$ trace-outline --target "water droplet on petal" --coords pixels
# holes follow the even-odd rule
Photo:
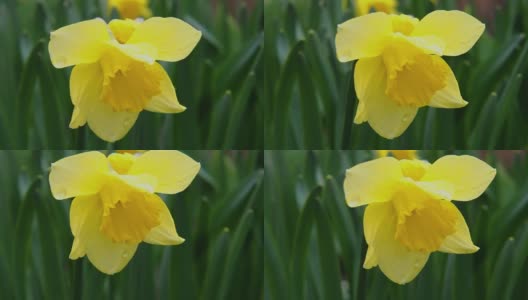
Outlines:
[[[126,257],[127,259],[129,255],[128,251],[126,251],[122,253],[122,258],[126,259]]]

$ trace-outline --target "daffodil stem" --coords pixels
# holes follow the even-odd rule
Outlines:
[[[361,264],[361,260],[358,265],[359,269],[359,275],[357,289],[357,299],[366,299],[366,292],[365,288],[367,284],[366,281],[366,273],[364,269],[363,271]],[[363,261],[366,256],[366,250],[367,248],[363,239],[361,239],[361,257]]]

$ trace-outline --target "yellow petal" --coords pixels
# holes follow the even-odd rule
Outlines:
[[[385,157],[359,164],[347,170],[344,185],[345,198],[349,207],[355,207],[371,203],[388,201],[392,198],[399,181],[403,177],[398,160],[392,157]]]
[[[100,271],[107,274],[113,274],[122,270],[128,263],[135,253],[138,245],[126,243],[114,243],[100,231],[101,220],[103,212],[102,204],[98,195],[84,196],[75,198],[70,208],[70,220],[73,234],[84,246],[88,258],[93,265]],[[77,258],[74,254],[72,257]],[[77,254],[78,252],[71,252]]]
[[[86,255],[86,251],[84,246],[80,240],[81,239],[75,238],[74,239],[71,251],[70,250],[69,258],[72,260],[76,260],[76,259],[84,257]]]
[[[140,112],[114,112],[109,105],[101,101],[94,101],[90,108],[87,118],[87,122],[92,131],[100,138],[108,142],[114,142],[123,138],[135,123]]]
[[[456,215],[457,216],[456,231],[454,234],[450,235],[446,238],[441,246],[438,251],[450,253],[460,254],[464,254],[473,253],[479,250],[479,247],[475,246],[472,241],[468,227],[465,221],[464,217],[456,207],[452,203],[448,202],[451,206],[455,207]]]
[[[376,239],[377,234],[381,227],[385,226],[385,222],[389,219],[393,218],[395,213],[392,206],[391,202],[385,202],[381,203],[375,203],[369,204],[366,208],[364,213],[363,224],[364,235],[366,241],[369,246],[373,245]]]
[[[116,60],[116,55],[121,55],[125,59],[131,59],[148,64],[152,64],[155,62],[158,50],[152,45],[144,43],[142,44],[121,44],[116,41],[111,41],[113,42],[108,43],[110,50],[103,54],[102,59],[111,61]],[[107,57],[108,53],[112,54]],[[113,55],[111,51],[115,51]]]
[[[97,61],[106,47],[107,43],[111,39],[107,29],[106,23],[101,19],[97,18],[92,20],[84,21],[63,27],[51,33],[49,48],[50,57],[53,65],[57,68],[61,68],[73,65],[91,63]]]
[[[364,102],[360,101],[358,101],[358,105],[354,121],[355,124],[360,124],[365,122],[368,120]]]
[[[128,19],[123,20],[117,19],[109,21],[108,26],[113,34],[114,38],[121,44],[126,43],[136,29],[140,23],[135,21],[136,20]]]
[[[422,181],[444,181],[451,184],[453,188],[452,196],[453,200],[467,201],[472,200],[480,196],[487,188],[495,176],[496,170],[488,165],[484,162],[472,156],[465,155],[461,156],[449,155],[441,158],[432,164],[422,179]]]
[[[138,117],[139,112],[116,112],[112,110],[111,106],[102,100],[103,72],[98,64],[91,64],[89,65],[80,65],[75,67],[70,78],[70,88],[72,101],[80,111],[79,113],[85,118],[89,126],[95,134],[105,141],[112,142],[123,138],[133,125]],[[74,114],[72,121],[76,118]]]
[[[118,173],[119,174],[124,175],[128,173],[128,171],[136,159],[137,157],[131,153],[119,151],[117,153],[113,153],[108,156],[108,160],[112,169]]]
[[[154,193],[156,187],[158,183],[156,177],[149,174],[140,174],[136,175],[126,175],[116,176],[119,180],[125,183],[129,186],[148,193]]]
[[[74,108],[69,126],[73,129],[86,125],[86,107],[85,103],[88,103],[100,97],[101,87],[102,82],[100,76],[98,64],[84,64],[73,67],[69,82],[70,88],[70,94],[71,100],[74,105]],[[89,85],[93,83],[95,84],[93,86]]]
[[[69,126],[70,128],[74,129],[84,126],[86,123],[86,117],[79,107],[75,106],[74,107],[74,108]]]
[[[387,80],[382,58],[371,58],[369,59],[360,59],[356,65],[354,77],[355,81],[356,92],[358,96],[364,103],[368,122],[373,129],[380,135],[388,139],[392,139],[401,135],[410,125],[416,115],[418,108],[413,106],[399,105],[385,94]]]
[[[146,110],[154,112],[163,113],[177,113],[182,112],[187,109],[178,102],[176,94],[175,89],[170,78],[167,73],[159,63],[155,63],[155,67],[159,69],[158,73],[163,74],[160,84],[161,92],[159,95],[155,96],[149,101],[145,107]]]
[[[412,32],[412,36],[435,36],[441,39],[445,46],[443,55],[452,56],[460,55],[470,50],[481,36],[485,29],[485,25],[469,14],[459,11],[448,11],[438,10],[432,12],[424,17],[416,26],[414,31]]]
[[[399,284],[404,284],[413,280],[423,268],[429,257],[429,253],[410,251],[397,241],[395,239],[395,226],[396,220],[394,215],[390,213],[392,204],[390,203],[376,203],[368,206],[365,212],[364,223],[365,228],[371,226],[376,228],[375,233],[372,237],[373,253],[377,259],[377,263],[383,273],[391,280]]]
[[[453,199],[453,195],[454,189],[453,185],[449,182],[444,181],[440,180],[435,181],[417,182],[411,182],[423,191],[427,193],[432,198],[436,199],[440,199],[449,201]]]
[[[375,267],[378,265],[377,258],[375,254],[375,251],[373,246],[369,245],[367,249],[367,251],[365,259],[363,266],[363,268],[368,269]]]
[[[458,108],[466,106],[468,103],[462,98],[457,80],[452,70],[443,59],[439,58],[438,57],[438,61],[446,65],[448,70],[446,81],[446,86],[442,89],[436,92],[433,96],[428,106],[439,108]]]
[[[374,57],[379,56],[382,52],[388,39],[392,32],[392,22],[389,14],[381,13],[374,13],[355,18],[338,25],[335,41],[336,45],[337,57],[340,62],[346,62],[362,58]]]
[[[422,51],[426,54],[432,54],[440,56],[443,55],[445,46],[443,42],[440,38],[433,36],[427,36],[413,37],[397,34],[395,34],[395,39],[400,38],[405,40],[410,43],[414,46]]]
[[[430,167],[430,163],[426,161],[423,161],[415,159],[410,159],[407,157],[402,157],[405,153],[398,153],[395,151],[391,151],[394,157],[399,160],[400,166],[402,170],[403,176],[411,178],[415,181],[420,180],[426,172],[429,167]],[[399,151],[405,151],[404,149]]]
[[[70,156],[62,159],[52,164],[49,179],[51,191],[54,197],[60,200],[76,196],[93,194],[98,193],[104,183],[105,177],[109,170],[106,158],[101,152],[93,151]]]
[[[183,243],[185,240],[178,235],[173,219],[170,212],[168,208],[161,198],[155,196],[158,202],[160,202],[159,207],[163,207],[160,213],[160,225],[152,229],[147,235],[144,240],[144,242],[160,245],[177,245]]]
[[[361,114],[367,114],[365,105],[364,101],[368,94],[371,85],[371,81],[383,76],[386,74],[383,64],[381,59],[377,58],[373,58],[369,59],[361,59],[356,63],[354,73],[354,83],[356,94],[359,100],[362,105]],[[358,107],[358,112],[360,110]]]
[[[197,44],[201,37],[201,32],[197,30],[182,20],[175,18],[167,18],[153,17],[140,24],[126,44],[149,44],[153,46],[157,49],[157,55],[155,59],[165,61],[178,61],[183,59],[188,56]]]
[[[137,159],[129,171],[129,175],[147,174],[156,177],[157,181],[157,185],[155,191],[159,193],[172,194],[180,192],[187,188],[198,173],[200,168],[200,164],[181,152],[172,150],[153,150],[146,152],[139,157]]]

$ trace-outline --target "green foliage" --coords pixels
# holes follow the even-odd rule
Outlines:
[[[363,208],[350,208],[346,206],[343,189],[345,170],[357,164],[374,158],[372,151],[276,151],[270,150],[265,152],[264,201],[266,213],[264,219],[264,283],[265,299],[488,299],[524,299],[528,293],[524,275],[528,273],[528,181],[525,175],[528,165],[525,154],[516,157],[506,165],[501,163],[506,155],[512,155],[512,151],[480,152],[457,151],[453,153],[479,156],[497,169],[497,176],[485,193],[474,201],[454,203],[464,215],[475,244],[480,247],[480,251],[470,255],[456,255],[437,252],[432,254],[427,264],[414,281],[404,286],[393,283],[376,268],[365,270],[362,265],[365,258],[366,246],[363,235]],[[451,151],[421,151],[419,156],[432,162]]]
[[[48,180],[50,163],[77,151],[0,151],[0,164],[3,168],[0,178],[0,186],[3,193],[0,203],[0,298],[5,299],[228,299],[263,299],[263,293],[263,185],[263,153],[256,151],[186,151],[188,155],[201,163],[200,173],[188,188],[179,194],[163,196],[174,218],[179,234],[187,240],[180,246],[160,246],[141,243],[135,255],[122,272],[111,276],[101,273],[92,266],[86,257],[75,261],[67,259],[73,240],[69,225],[69,213],[70,200],[57,201],[51,196]]]
[[[413,123],[402,136],[390,141],[379,136],[365,123],[361,125],[352,124],[358,103],[353,81],[354,63],[338,63],[335,52],[335,37],[337,25],[353,17],[355,0],[274,0],[265,2],[265,43],[264,60],[266,64],[264,79],[266,98],[271,102],[266,106],[265,127],[265,143],[268,149],[455,149],[495,149],[524,148],[528,143],[528,137],[517,133],[528,131],[528,105],[525,99],[528,94],[526,77],[528,44],[525,39],[528,32],[528,22],[525,16],[528,11],[528,0],[505,1],[505,7],[497,9],[495,20],[484,20],[487,24],[487,31],[468,53],[458,57],[447,57],[446,60],[453,70],[458,80],[462,95],[470,104],[463,109],[449,109],[421,108]],[[426,0],[400,0],[398,11],[421,18],[434,9],[457,9],[456,0],[438,0],[437,6]],[[473,6],[469,5],[464,8],[469,13],[475,15]]]
[[[188,109],[182,114],[158,114],[144,111],[130,132],[112,147],[142,149],[174,148],[185,149],[257,149],[263,147],[263,106],[262,87],[257,83],[262,80],[263,24],[263,1],[255,1],[255,6],[251,8],[241,2],[236,7],[229,9],[220,0],[215,7],[211,0],[161,1],[151,1],[154,16],[174,16],[182,19],[202,31],[202,39],[189,57],[177,63],[162,63],[175,85],[179,101]],[[0,81],[0,149],[93,149],[109,147],[86,127],[74,130],[68,127],[73,107],[70,100],[69,79],[71,68],[55,69],[51,64],[47,50],[50,32],[64,26],[84,20],[99,17],[109,20],[105,1],[83,0],[30,0],[24,1],[0,0]]]

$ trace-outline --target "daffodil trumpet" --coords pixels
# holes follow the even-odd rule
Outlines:
[[[106,274],[113,274],[121,271],[133,257],[139,244],[143,242],[159,245],[179,245],[185,240],[178,235],[174,221],[166,204],[156,193],[167,194],[179,193],[189,186],[199,171],[200,164],[179,151],[159,151],[148,151],[134,155],[129,153],[114,153],[106,157],[103,153],[95,151],[82,153],[64,158],[52,164],[49,179],[50,186],[53,197],[59,200],[74,198],[70,208],[70,226],[74,239],[69,258],[73,260],[86,256],[97,269]]]
[[[180,113],[186,109],[177,99],[175,89],[170,78],[164,69],[156,60],[175,62],[186,58],[198,43],[202,33],[180,19],[153,17],[143,22],[131,20],[112,20],[108,25],[101,19],[94,19],[69,25],[52,32],[49,44],[49,52],[52,63],[57,69],[75,65],[71,73],[70,82],[70,95],[74,108],[69,128],[77,128],[87,124],[95,134],[105,141],[114,142],[124,137],[134,124],[142,110],[163,113]]]
[[[385,157],[359,164],[347,170],[344,185],[346,202],[351,207],[366,205],[363,222],[364,234],[368,247],[363,267],[369,269],[377,266],[392,281],[402,284],[412,281],[424,267],[431,253],[438,251],[447,253],[462,254],[475,253],[479,248],[473,244],[468,227],[463,216],[451,200],[468,201],[478,198],[487,188],[495,176],[496,170],[477,158],[470,156],[460,156],[448,155],[439,159],[432,164],[419,160],[399,160],[393,157]]]
[[[468,104],[462,97],[454,73],[441,56],[457,56],[468,52],[484,32],[485,25],[472,16],[460,11],[446,11],[438,10],[430,13],[420,20],[407,15],[391,15],[381,12],[373,13],[354,18],[338,25],[335,41],[338,61],[343,62],[356,61],[354,75],[355,90],[359,101],[354,121],[357,124],[368,122],[375,132],[386,139],[392,139],[402,135],[415,118],[419,108],[427,106],[437,108],[461,108]]]

